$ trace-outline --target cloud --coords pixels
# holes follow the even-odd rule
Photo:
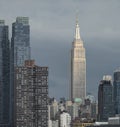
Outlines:
[[[6,20],[6,24],[10,25],[10,34],[11,32],[11,25],[15,20],[16,16],[27,16],[30,18],[31,34],[31,39],[32,55],[36,60],[37,64],[44,66],[49,66],[50,71],[49,76],[50,96],[56,96],[58,99],[60,96],[64,96],[68,97],[68,92],[70,81],[70,52],[74,36],[76,12],[79,12],[79,22],[80,26],[81,36],[84,41],[84,45],[86,49],[87,65],[87,91],[93,93],[97,97],[97,89],[99,82],[104,74],[113,74],[114,69],[116,69],[120,64],[119,56],[120,52],[119,50],[120,44],[120,24],[119,26],[120,20],[119,14],[120,10],[120,0],[33,0],[10,0],[12,1],[6,0],[0,0],[0,12],[1,18]],[[55,92],[53,95],[53,91],[59,91]],[[55,86],[54,90],[52,86]]]

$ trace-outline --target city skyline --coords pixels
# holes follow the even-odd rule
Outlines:
[[[32,0],[18,1],[13,0],[9,5],[7,0],[2,0],[0,5],[1,11],[1,19],[5,20],[6,24],[10,26],[10,35],[11,33],[11,25],[17,16],[28,16],[30,19],[31,33],[31,37],[32,57],[36,60],[39,65],[45,65],[49,66],[50,70],[49,75],[49,80],[50,96],[58,98],[62,96],[68,97],[70,78],[69,74],[70,72],[70,54],[71,44],[73,40],[74,32],[75,21],[76,9],[79,13],[79,16],[81,36],[85,44],[87,60],[87,91],[91,93],[96,96],[97,94],[98,85],[100,80],[103,75],[108,74],[113,75],[113,71],[115,71],[120,65],[119,55],[120,53],[119,49],[120,43],[120,39],[119,35],[120,31],[120,27],[119,22],[120,22],[119,13],[120,9],[119,6],[120,2],[117,0],[105,0],[107,1],[102,0],[94,1],[96,0],[87,1],[89,0],[84,1],[80,0],[81,1],[75,0],[77,1],[69,0],[56,2],[57,1],[49,2],[48,0],[44,1],[40,0],[40,1],[36,0],[36,2],[32,2]],[[29,1],[29,6],[27,5]]]

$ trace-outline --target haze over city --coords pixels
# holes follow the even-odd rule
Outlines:
[[[28,16],[30,19],[31,42],[32,58],[36,60],[39,65],[45,65],[49,67],[49,92],[50,96],[58,98],[63,96],[68,98],[70,79],[70,53],[72,45],[72,42],[74,38],[75,24],[76,13],[78,13],[81,37],[84,42],[84,46],[86,50],[87,75],[87,92],[91,93],[97,97],[97,91],[99,82],[102,78],[103,75],[108,74],[112,75],[115,70],[120,66],[120,61],[119,57],[120,51],[119,49],[120,45],[120,19],[119,15],[120,9],[120,1],[118,0],[84,0],[62,0],[58,1],[54,0],[21,0],[22,1],[16,0],[11,0],[11,3],[7,0],[0,0],[0,4],[1,12],[0,10],[1,19],[4,19],[6,23],[10,26],[10,35],[11,33],[11,25],[15,20],[16,16]]]

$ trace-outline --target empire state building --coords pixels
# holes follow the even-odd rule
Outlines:
[[[82,98],[80,99],[84,100],[86,96],[86,62],[85,49],[83,45],[83,42],[80,36],[80,31],[78,22],[78,18],[76,21],[75,35],[74,40],[72,44],[71,57],[71,92],[70,97],[71,95],[71,100],[75,99],[76,98]]]

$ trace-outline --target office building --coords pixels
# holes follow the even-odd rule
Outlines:
[[[30,58],[30,33],[29,18],[27,17],[17,17],[16,20],[17,21],[12,24],[12,31],[11,46],[12,56],[14,60],[14,66],[22,66],[24,65],[24,61],[27,60],[31,59]]]
[[[78,103],[74,101],[75,102],[70,101],[66,101],[66,110],[70,115],[72,120],[74,120],[74,119],[79,117],[80,105]]]
[[[115,125],[120,125],[120,116],[116,116],[114,117],[109,117],[108,120],[108,124]]]
[[[0,20],[0,127],[4,126],[8,127],[10,124],[10,55],[9,42],[8,31],[8,27],[9,26],[5,25],[5,21],[4,20]]]
[[[114,99],[115,103],[114,101],[115,114],[120,114],[120,69],[119,69],[115,71],[114,74],[114,82],[113,84],[114,88]]]
[[[105,76],[104,76],[102,81],[101,81],[99,85],[98,96],[98,117],[99,121],[108,121],[108,117],[110,117],[114,116],[114,109],[113,96],[113,92],[112,77],[107,75]]]
[[[27,17],[17,17],[15,22],[12,25],[12,34],[11,43],[10,60],[10,76],[11,92],[11,105],[10,103],[11,107],[11,112],[10,110],[12,125],[14,124],[14,104],[13,106],[14,102],[14,85],[15,87],[14,80],[15,77],[14,72],[15,71],[14,68],[18,66],[24,66],[24,62],[25,60],[29,60],[31,55],[30,50],[30,33],[29,18]]]
[[[83,45],[83,42],[80,36],[79,28],[78,19],[76,20],[76,24],[75,35],[74,40],[72,44],[71,57],[71,81],[70,94],[71,98],[70,96],[71,100],[72,100],[76,98],[82,98],[80,99],[84,100],[86,96],[86,62],[85,49]]]
[[[54,100],[50,106],[50,119],[52,120],[56,120],[56,115],[58,112],[58,103],[54,98]]]
[[[96,120],[97,116],[97,104],[94,96],[92,95],[87,95],[85,102],[87,112],[88,111],[90,111],[90,118]],[[91,103],[88,103],[89,102]]]

